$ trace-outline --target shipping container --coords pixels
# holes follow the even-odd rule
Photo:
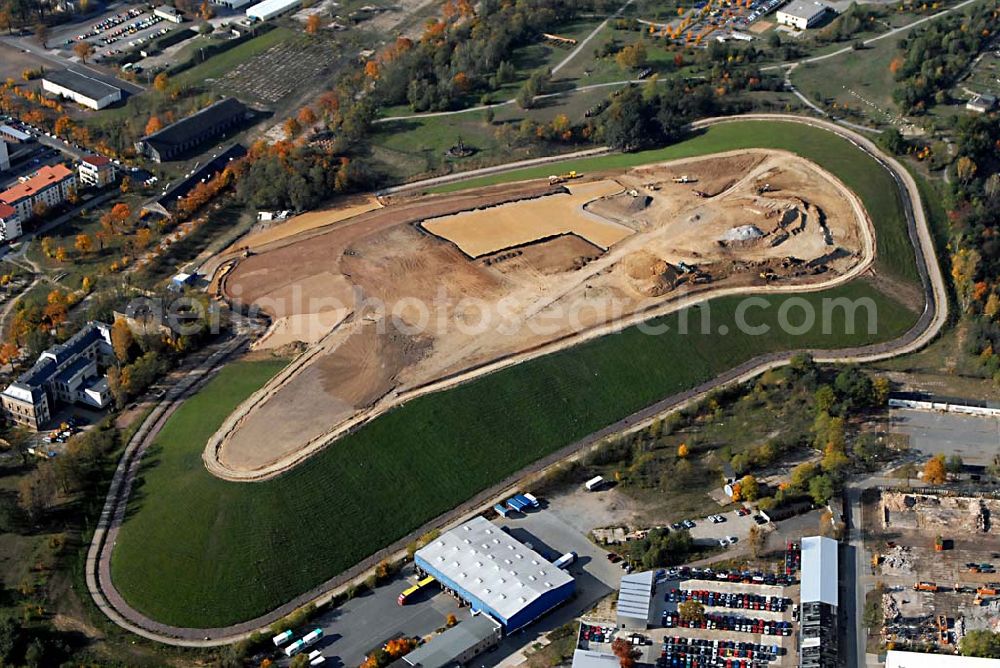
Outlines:
[[[498,503],[493,506],[494,510],[502,517],[507,518],[510,512],[511,512],[509,508]]]
[[[513,497],[521,503],[523,508],[533,508],[537,504],[533,504],[524,494],[518,494]]]
[[[523,512],[524,508],[527,506],[515,497],[512,497],[506,501],[506,505],[514,511]]]

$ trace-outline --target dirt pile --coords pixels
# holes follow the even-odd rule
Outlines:
[[[671,290],[676,285],[678,278],[677,268],[660,258],[645,250],[640,250],[625,257],[620,266],[622,270],[630,281],[632,286],[638,294],[648,297],[660,296]]]

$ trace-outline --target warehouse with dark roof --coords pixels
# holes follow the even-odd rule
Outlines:
[[[216,139],[243,124],[248,117],[248,108],[235,98],[226,98],[139,140],[135,145],[137,152],[157,162],[169,161],[189,153],[208,141]]]
[[[473,610],[488,614],[502,625],[507,633],[522,628],[565,601],[574,593],[575,581],[569,574],[555,566],[533,550],[482,517],[477,517],[444,534],[416,552],[414,559],[418,569],[436,578],[444,588],[470,603]]]

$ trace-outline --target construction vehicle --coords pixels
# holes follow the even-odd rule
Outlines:
[[[920,581],[922,582],[917,582],[914,586],[914,591],[918,591],[937,592],[939,587],[933,582]]]
[[[977,596],[981,597],[986,596],[997,596],[1000,591],[997,587],[993,586],[985,586],[977,589]]]
[[[763,194],[772,191],[772,186],[768,183],[757,185],[756,190],[756,194]]]
[[[673,183],[684,184],[692,183],[697,182],[696,178],[689,177],[690,176],[686,175],[681,176],[672,178]]]
[[[558,175],[553,175],[549,176],[549,181],[550,185],[558,184],[570,180],[579,178],[583,175],[574,170],[572,170],[566,173]]]

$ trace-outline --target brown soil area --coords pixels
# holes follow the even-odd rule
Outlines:
[[[227,471],[255,471],[315,450],[354,424],[449,377],[535,353],[556,340],[563,346],[597,335],[624,318],[648,318],[697,295],[745,289],[798,290],[824,286],[862,271],[874,257],[874,240],[860,201],[829,174],[799,157],[772,151],[738,151],[728,154],[649,166],[552,187],[544,182],[530,182],[442,196],[398,198],[385,207],[279,242],[236,264],[220,283],[226,296],[259,306],[264,312],[286,320],[275,342],[316,341],[295,365],[245,404],[235,430],[229,423],[208,446],[206,460],[221,461]],[[307,337],[288,332],[303,316],[337,308],[351,312],[328,334],[314,326]],[[627,231],[604,250],[571,231],[590,223]],[[532,237],[541,240],[470,259],[469,242],[497,246]],[[431,219],[454,221],[448,231],[467,252],[423,229]],[[694,182],[674,183],[684,175]]]

